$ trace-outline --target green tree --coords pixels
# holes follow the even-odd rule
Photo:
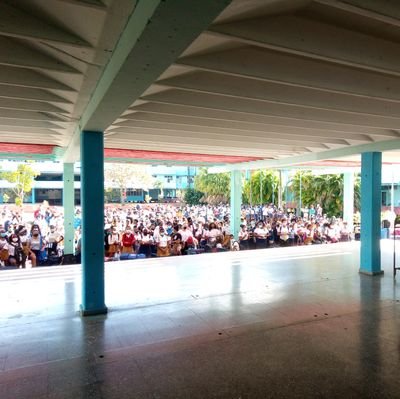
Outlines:
[[[269,203],[277,203],[278,199],[279,183],[279,177],[277,172],[268,170],[258,170],[260,171],[253,172],[249,180],[246,181],[243,188],[243,202],[248,204],[251,202],[252,204]]]
[[[147,171],[146,167],[142,165],[126,164],[116,164],[110,163],[105,165],[104,173],[105,177],[105,189],[118,189],[119,191],[120,202],[124,204],[126,197],[126,188],[140,188],[146,191],[154,185],[154,179]]]
[[[30,163],[22,163],[18,165],[17,170],[13,171],[2,172],[1,176],[5,180],[13,184],[12,190],[16,197],[15,202],[18,206],[22,206],[24,200],[25,194],[29,193],[32,189],[34,180],[40,173],[33,169],[31,161]]]
[[[322,207],[325,213],[329,216],[338,216],[343,214],[343,195],[344,183],[343,174],[332,174],[314,175],[309,171],[297,171],[289,184],[298,202],[300,201],[300,179],[301,181],[301,200],[302,206],[316,205],[318,202]],[[358,175],[355,180],[354,193],[354,205],[355,211],[360,210],[360,179]]]
[[[153,186],[154,188],[158,189],[158,199],[161,200],[164,198],[163,187],[163,183],[162,181],[157,179],[157,180],[154,181]]]
[[[10,198],[10,196],[6,193],[4,193],[3,196],[3,203],[8,203],[8,202]]]
[[[230,173],[209,174],[207,168],[201,168],[199,174],[195,178],[194,186],[196,190],[203,192],[205,197],[204,202],[210,203],[225,202],[225,203],[229,201],[230,193]]]
[[[202,203],[202,201],[201,201],[204,196],[204,193],[200,191],[190,188],[186,190],[184,196],[184,200],[187,204],[192,205],[197,205]]]

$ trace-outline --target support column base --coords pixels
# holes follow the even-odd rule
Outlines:
[[[82,317],[93,316],[99,315],[103,315],[108,313],[108,308],[106,307],[98,309],[94,309],[88,310],[83,309],[81,304],[80,309],[80,311],[79,312]]]
[[[359,269],[359,274],[370,276],[381,276],[385,273],[384,272],[383,270],[373,272],[365,270]]]

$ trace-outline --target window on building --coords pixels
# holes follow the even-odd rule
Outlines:
[[[386,191],[382,191],[381,193],[381,197],[382,203],[381,201],[382,206],[388,206],[389,204],[387,202],[387,193]]]
[[[126,195],[129,196],[142,196],[143,192],[143,190],[141,189],[127,189],[126,191]]]
[[[168,183],[172,181],[173,180],[173,176],[171,175],[165,175],[164,177],[165,181],[166,179]]]

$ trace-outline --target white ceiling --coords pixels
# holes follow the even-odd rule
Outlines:
[[[236,155],[266,159],[276,159],[391,140],[400,140],[400,3],[387,0],[234,0],[204,32],[137,98],[132,98],[132,105],[105,131],[106,148],[187,152],[203,154]],[[66,148],[109,60],[136,2],[128,0],[26,0],[22,1],[2,0],[0,4],[0,142],[51,144]]]

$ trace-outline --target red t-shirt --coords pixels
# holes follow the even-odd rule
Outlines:
[[[122,244],[124,247],[128,247],[133,245],[135,241],[135,238],[133,234],[131,234],[128,236],[125,232],[122,236]]]

